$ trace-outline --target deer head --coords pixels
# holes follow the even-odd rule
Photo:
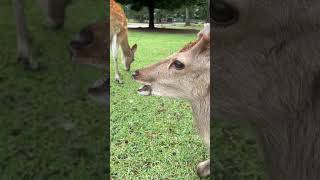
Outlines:
[[[125,55],[124,53],[123,60],[122,64],[123,63],[125,67],[126,72],[127,71],[129,71],[131,67],[131,65],[134,61],[135,51],[136,53],[137,48],[137,44],[134,44],[131,48],[129,47],[128,51]]]
[[[208,35],[203,35],[201,34],[198,40],[190,46],[189,44],[179,52],[170,56],[161,62],[139,70],[135,71],[132,76],[134,80],[145,85],[138,90],[139,94],[144,95],[153,95],[187,99],[192,100],[209,95],[210,77],[210,64],[209,41]]]
[[[100,23],[95,23],[87,26],[74,36],[70,43],[69,50],[70,48],[71,58],[74,63],[92,65],[104,69],[108,69],[109,65],[109,45],[108,41],[109,37],[109,22],[98,22]]]
[[[297,37],[304,35],[307,31],[318,31],[319,13],[320,3],[314,0],[292,1],[285,0],[280,2],[272,0],[264,1],[242,0],[218,0],[213,4],[211,17],[212,25],[211,32],[214,42],[212,52],[214,61],[213,66],[213,75],[212,82],[218,86],[213,86],[214,99],[213,102],[217,104],[214,109],[213,116],[221,116],[214,119],[232,119],[236,116],[245,119],[255,119],[248,116],[256,113],[244,111],[243,107],[247,107],[252,111],[261,111],[266,110],[258,108],[261,101],[261,92],[267,83],[271,83],[271,79],[275,79],[276,74],[282,75],[277,78],[290,79],[289,72],[300,71],[298,66],[289,55],[293,56],[295,47],[298,43]],[[279,88],[285,84],[271,84]],[[301,51],[300,60],[304,56]],[[281,71],[289,73],[284,75]]]

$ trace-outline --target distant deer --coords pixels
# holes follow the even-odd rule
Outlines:
[[[215,0],[213,5],[211,15],[211,33],[213,37],[213,47],[211,51],[213,60],[212,69],[212,114],[214,119],[245,121],[249,122],[254,128],[264,153],[268,177],[271,180],[320,180],[320,33],[320,0],[238,0]]]
[[[109,53],[109,22],[98,22],[86,26],[78,33],[74,36],[70,43],[69,49],[71,54],[71,59],[73,63],[91,65],[100,69],[102,69],[103,75],[104,77],[98,81],[91,87],[88,90],[89,95],[93,97],[100,102],[106,103],[106,98],[108,98],[109,92],[108,94],[109,88],[109,58],[110,60]]]
[[[140,70],[135,71],[132,78],[145,86],[141,87],[137,92],[142,95],[152,95],[186,99],[191,103],[194,117],[194,121],[197,128],[206,145],[210,148],[210,54],[209,50],[210,34],[210,27],[208,24],[200,34],[199,32],[199,39],[196,41],[186,45],[180,52],[170,56],[165,60]],[[198,175],[204,177],[210,175],[210,159],[200,163],[199,164],[197,169]]]
[[[24,5],[25,1],[23,0],[12,0],[15,13],[16,23],[17,38],[18,56],[18,61],[24,65],[26,69],[30,69],[35,70],[39,68],[38,63],[34,58],[32,52],[30,41],[31,36],[28,31],[27,26],[26,16],[24,11],[25,9]],[[66,8],[70,1],[71,0],[38,0],[39,7],[40,7],[47,20],[47,24],[50,28],[54,29],[58,29],[63,27],[64,23],[65,15]]]
[[[110,0],[110,37],[111,49],[113,58],[115,65],[115,78],[117,82],[122,83],[122,82],[119,71],[118,62],[118,56],[119,46],[121,47],[123,56],[122,57],[122,61],[125,67],[125,70],[129,71],[132,63],[134,60],[134,55],[137,49],[137,45],[135,44],[131,47],[129,46],[128,39],[128,31],[126,15],[120,5],[115,2],[115,0]]]

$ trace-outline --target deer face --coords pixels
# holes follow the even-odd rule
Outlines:
[[[213,100],[214,104],[213,113],[215,119],[234,119],[234,117],[243,117],[243,119],[254,119],[253,115],[260,111],[265,110],[265,105],[262,101],[263,97],[267,97],[266,92],[270,92],[277,88],[284,90],[283,83],[273,83],[270,79],[280,79],[279,73],[284,81],[292,81],[288,74],[295,71],[296,65],[289,55],[295,52],[285,52],[286,47],[293,46],[297,34],[303,35],[306,29],[312,29],[315,23],[319,21],[319,17],[315,9],[319,9],[320,3],[314,0],[294,0],[290,1],[286,0],[280,1],[269,0],[265,1],[259,0],[216,0],[212,8],[211,20],[212,20],[211,29],[214,41],[213,48],[214,52],[212,52],[214,61],[213,68],[213,83],[218,85],[213,87]],[[281,105],[273,105],[275,108]],[[287,61],[286,65],[282,64]]]
[[[233,119],[241,114],[244,117],[249,119],[242,107],[259,107],[254,104],[260,87],[264,87],[264,77],[261,78],[258,65],[265,61],[264,54],[259,54],[257,50],[269,42],[262,40],[266,37],[273,31],[274,25],[277,21],[273,21],[272,18],[277,18],[277,14],[272,14],[268,8],[280,8],[268,1],[254,0],[217,0],[212,4],[211,23],[211,30],[214,41],[212,51],[214,61],[213,66],[213,73],[212,82],[217,86],[212,86],[213,90],[213,100],[214,104],[213,113],[215,119]],[[279,5],[281,3],[275,3]]]
[[[110,67],[108,66],[109,60],[108,62],[109,56],[109,45],[108,41],[109,37],[109,32],[108,23],[102,23],[98,23],[92,24],[84,28],[78,33],[74,36],[70,43],[69,49],[71,54],[71,58],[74,63],[83,64],[87,64],[95,66],[104,69]]]
[[[137,48],[137,44],[135,44],[129,49],[129,53],[123,57],[123,63],[125,67],[125,70],[128,71],[130,70],[131,66],[131,65],[134,61],[135,51],[136,53]]]
[[[186,51],[175,54],[169,57],[165,60],[159,63],[150,66],[143,69],[138,70],[132,75],[135,80],[140,83],[144,85],[143,87],[138,90],[138,93],[142,95],[153,95],[187,99],[192,100],[207,96],[210,92],[209,88],[210,84],[210,65],[209,42],[208,38],[202,38],[192,48]]]
[[[65,14],[67,6],[71,1],[72,0],[38,0],[39,3],[42,8],[43,12],[46,17],[48,24],[49,27],[57,29],[63,27],[65,18]]]
[[[212,28],[211,30],[214,34],[216,49],[221,46],[230,46],[230,44],[238,44],[245,40],[260,37],[268,37],[280,35],[287,32],[289,30],[298,30],[298,28],[303,29],[305,25],[312,21],[316,22],[320,19],[317,10],[319,9],[320,3],[315,0],[284,0],[280,1],[270,0],[215,0],[212,4],[211,22]]]

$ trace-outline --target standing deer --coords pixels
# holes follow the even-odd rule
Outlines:
[[[25,6],[24,5],[24,0],[12,0],[16,21],[17,40],[18,54],[18,61],[24,65],[26,69],[30,69],[35,70],[39,68],[38,62],[33,58],[32,51],[30,43],[30,39],[31,37],[28,31],[27,27],[26,16],[24,10]],[[64,24],[65,14],[66,8],[70,1],[71,0],[38,0],[38,4],[39,4],[41,9],[47,20],[48,26],[53,29],[57,29],[62,28]]]
[[[255,129],[264,154],[269,180],[320,180],[320,174],[320,35],[320,1],[315,0],[218,0],[213,5],[211,15],[211,33],[213,37],[213,47],[211,51],[213,60],[212,69],[212,118],[222,120],[231,119],[249,121]]]
[[[208,24],[203,31],[199,33],[199,39],[196,41],[187,45],[178,53],[170,56],[165,60],[140,70],[135,71],[133,75],[132,74],[134,80],[145,85],[137,91],[142,95],[152,95],[186,99],[191,103],[194,117],[194,122],[200,135],[203,139],[206,145],[210,148],[210,60],[209,43],[210,39],[209,30],[210,28]],[[210,159],[198,164],[197,170],[198,175],[204,177],[210,175]]]
[[[118,62],[118,58],[119,44],[122,50],[122,61],[125,67],[125,70],[129,71],[131,65],[134,60],[134,55],[137,49],[137,45],[135,44],[131,47],[129,46],[128,39],[128,31],[126,15],[120,5],[115,2],[115,0],[110,0],[110,44],[113,58],[115,65],[115,78],[117,82],[122,83],[122,82],[119,71]]]

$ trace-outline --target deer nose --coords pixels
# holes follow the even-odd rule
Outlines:
[[[136,79],[139,74],[139,70],[137,70],[132,74],[132,78],[135,79]]]
[[[227,3],[222,0],[216,0],[213,4],[212,17],[213,23],[217,24],[218,25],[222,25],[227,26],[225,25],[230,25],[236,22],[238,18],[238,14],[237,10]]]

